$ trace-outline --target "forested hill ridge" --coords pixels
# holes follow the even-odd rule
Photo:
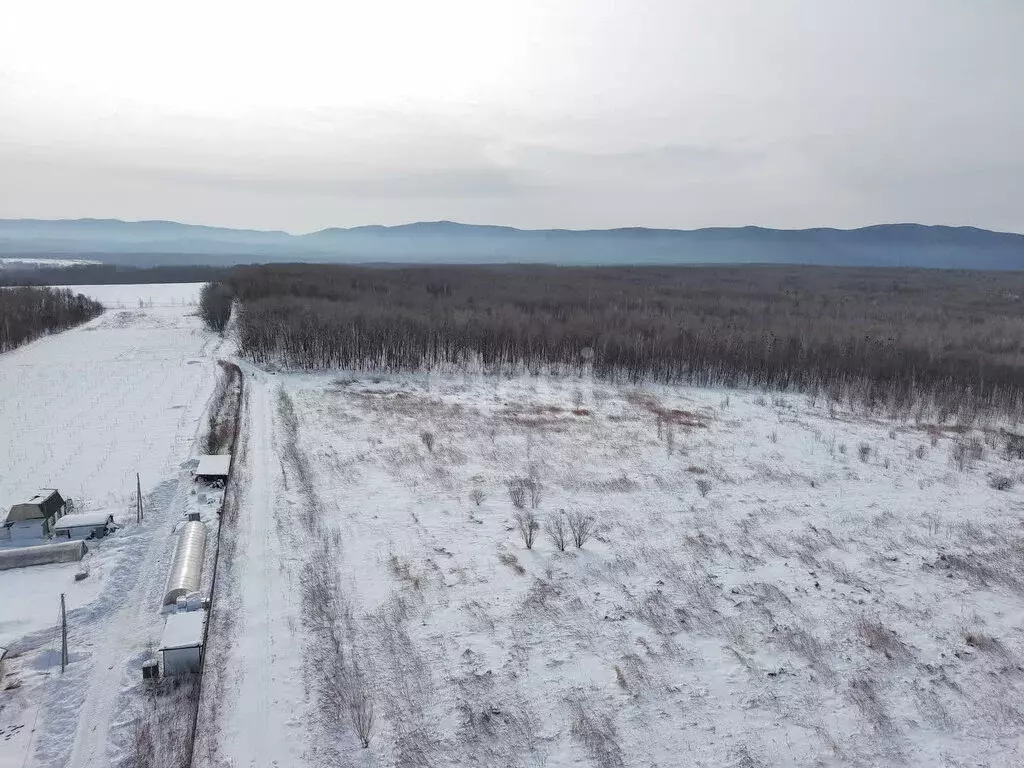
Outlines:
[[[956,269],[1024,269],[1024,235],[965,227],[929,226],[914,224],[886,224],[846,230],[827,228],[787,230],[750,227],[685,230],[632,228],[597,230],[531,230],[440,221],[391,226],[331,228],[299,236],[280,231],[228,229],[160,221],[0,219],[0,257],[83,257],[107,263],[140,266],[188,264],[225,265],[260,262],[497,263],[547,263],[569,265],[778,264],[913,267]]]

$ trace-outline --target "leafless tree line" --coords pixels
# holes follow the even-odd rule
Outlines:
[[[240,368],[235,364],[222,360],[218,362],[221,369],[209,410],[205,442],[205,449],[208,454],[230,453],[233,448],[240,408],[242,375]]]
[[[200,292],[199,314],[204,324],[208,329],[219,333],[223,333],[229,321],[232,309],[233,299],[233,292],[228,286],[218,282],[212,282],[204,285]]]
[[[71,328],[94,318],[103,312],[102,304],[80,294],[75,294],[68,289],[19,287],[15,288],[0,288],[0,352],[6,352],[43,335]]]
[[[1024,273],[978,273],[911,270],[767,267],[717,268],[564,268],[533,266],[385,268],[309,265],[238,267],[227,280],[242,303],[239,322],[241,352],[254,361],[304,369],[341,368],[394,371],[473,365],[488,370],[591,372],[599,377],[823,392],[832,397],[908,413],[923,399],[932,399],[949,413],[984,405],[1015,413],[1021,410],[1024,375],[1018,359],[1024,343]]]

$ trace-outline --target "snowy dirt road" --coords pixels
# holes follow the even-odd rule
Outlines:
[[[300,702],[304,699],[302,638],[297,570],[309,545],[284,517],[292,513],[285,466],[276,449],[275,428],[278,390],[271,375],[247,370],[247,387],[230,495],[222,532],[221,560],[209,642],[200,720],[207,724],[197,736],[195,765],[217,765],[226,754],[235,766],[290,766],[300,764],[308,742],[307,717]],[[249,661],[263,659],[258,665]]]
[[[0,643],[12,649],[0,702],[0,755],[0,766],[109,766],[121,760],[128,716],[124,696],[139,676],[139,664],[158,641],[162,624],[160,600],[173,543],[173,531],[192,492],[188,461],[194,456],[203,415],[214,387],[221,339],[203,330],[191,306],[194,286],[184,295],[170,298],[165,306],[111,310],[85,326],[37,341],[0,357],[0,495],[7,504],[34,486],[55,487],[74,500],[79,511],[112,513],[121,529],[103,541],[92,543],[83,563],[33,569],[33,590],[5,589],[25,580],[19,571],[0,572]],[[59,594],[68,595],[70,668],[61,676],[53,648]],[[142,525],[134,523],[135,472],[140,474],[147,515]],[[74,581],[80,569],[90,574],[83,582]]]

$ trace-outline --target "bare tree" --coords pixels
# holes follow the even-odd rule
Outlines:
[[[477,506],[479,507],[483,502],[486,498],[486,494],[482,489],[478,488],[474,488],[469,495],[470,500]]]
[[[596,526],[596,519],[579,510],[575,510],[568,514],[568,523],[572,536],[573,542],[577,548],[582,548],[592,535]]]
[[[516,512],[515,517],[516,526],[527,549],[532,549],[538,531],[540,527],[535,514],[532,510],[522,509]]]
[[[572,397],[573,407],[576,412],[582,409],[584,398],[583,392],[579,389],[574,389]]]
[[[695,480],[695,484],[701,496],[702,497],[706,497],[712,488],[712,483],[705,478],[699,478]]]
[[[210,330],[223,334],[231,315],[233,300],[233,294],[229,286],[218,282],[204,284],[200,294],[199,314],[205,326]],[[140,308],[143,303],[140,298]]]
[[[542,485],[536,477],[530,476],[526,481],[526,488],[528,492],[531,506],[534,509],[538,508],[542,499]]]
[[[547,523],[546,530],[550,538],[558,550],[564,552],[569,542],[570,530],[566,520],[564,510],[560,510],[559,514]]]
[[[349,696],[348,706],[352,724],[363,748],[369,748],[374,722],[374,708],[373,701],[359,685],[356,690]]]
[[[526,486],[522,478],[513,478],[507,482],[511,502],[516,509],[523,509],[526,505]]]

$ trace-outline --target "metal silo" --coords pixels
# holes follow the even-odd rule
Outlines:
[[[199,590],[204,558],[207,531],[205,525],[198,521],[187,521],[180,531],[167,584],[163,606],[174,605],[177,598]]]

